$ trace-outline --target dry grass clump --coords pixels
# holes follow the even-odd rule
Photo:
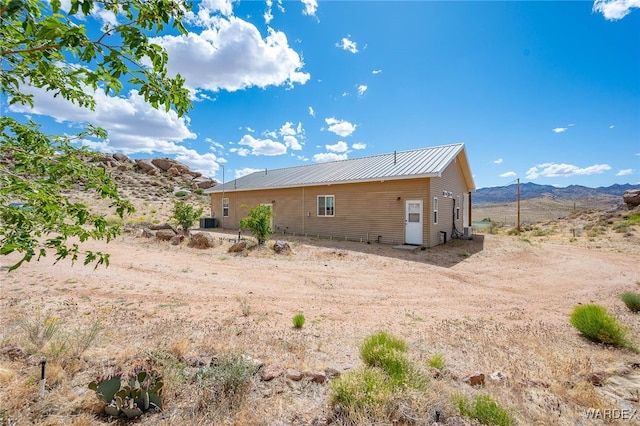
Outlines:
[[[625,304],[630,311],[635,312],[640,312],[640,294],[631,292],[626,292],[621,295],[621,299]]]

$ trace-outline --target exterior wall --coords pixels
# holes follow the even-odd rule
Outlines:
[[[446,232],[447,242],[451,237],[454,226],[458,232],[462,233],[465,214],[468,208],[469,199],[468,197],[469,189],[465,184],[461,168],[460,162],[456,159],[445,169],[440,178],[435,178],[431,180],[431,196],[428,203],[428,210],[427,215],[428,219],[428,235],[425,239],[425,245],[431,247],[440,244],[440,232]],[[433,211],[434,203],[433,198],[438,198],[438,224],[433,224]],[[458,200],[461,200],[459,219],[456,219],[456,213],[455,208],[458,204]],[[443,191],[452,192],[452,196],[443,196]]]
[[[380,242],[400,244],[404,242],[405,228],[405,200],[423,200],[423,244],[428,245],[428,231],[430,200],[429,192],[430,178],[394,180],[373,182],[255,191],[228,192],[223,195],[229,199],[229,217],[222,218],[222,192],[211,193],[211,202],[212,214],[217,218],[220,227],[237,230],[241,218],[247,215],[247,210],[241,205],[271,204],[275,215],[273,221],[276,235],[286,233],[304,234],[353,240],[376,241],[380,235]],[[335,195],[335,217],[322,217],[317,215],[317,199],[319,195]]]

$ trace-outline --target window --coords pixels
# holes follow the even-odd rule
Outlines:
[[[322,195],[317,197],[317,205],[318,207],[317,212],[318,216],[334,216],[335,211],[334,213],[335,197],[332,195]]]
[[[456,211],[456,220],[460,220],[460,216],[461,200],[461,196],[457,196]]]
[[[229,217],[229,198],[223,198],[222,201],[222,205],[223,217]]]
[[[433,223],[436,224],[438,223],[438,198],[436,197],[434,197],[433,202]]]

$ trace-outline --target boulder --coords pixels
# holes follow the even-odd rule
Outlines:
[[[207,189],[216,186],[217,182],[214,180],[209,178],[203,177],[197,177],[191,181],[192,187],[194,189]]]
[[[190,173],[189,167],[175,160],[167,158],[155,158],[151,160],[152,164],[163,171],[167,171],[172,168],[175,168],[178,172],[178,174]]]
[[[176,234],[173,230],[167,229],[161,229],[156,232],[156,239],[160,240],[161,241],[171,241],[172,238],[176,236]]]
[[[180,245],[184,240],[185,236],[183,235],[174,235],[170,240],[170,244],[173,245]]]
[[[132,162],[129,158],[129,157],[124,154],[120,153],[116,153],[111,156],[120,163],[132,163]]]
[[[136,159],[135,162],[138,167],[143,171],[148,174],[153,174],[151,173],[152,171],[154,175],[158,173],[158,168],[153,164],[151,160],[147,159]]]
[[[325,382],[327,377],[325,372],[323,371],[314,371],[309,373],[308,374],[309,378],[311,382],[317,383],[321,383],[320,384]]]
[[[485,381],[485,374],[476,372],[468,375],[463,378],[462,382],[466,383],[472,386],[480,386],[484,385]]]
[[[158,224],[150,225],[149,228],[151,230],[164,230],[168,229],[173,231],[176,235],[178,233],[177,229],[172,225],[168,223],[163,223],[165,224]]]
[[[639,206],[640,206],[640,189],[631,189],[633,190],[628,190],[624,192],[623,197],[623,199],[627,206],[629,210],[632,210]]]
[[[291,249],[289,245],[286,241],[276,241],[272,249],[276,252],[274,253],[283,254],[289,254],[291,253]]]
[[[269,365],[263,369],[261,373],[261,380],[264,381],[270,381],[282,375],[283,371],[282,367],[278,365]]]
[[[195,233],[191,235],[188,245],[190,247],[202,249],[206,249],[208,248],[215,247],[215,239],[211,235],[204,233]]]
[[[232,245],[228,250],[228,252],[232,253],[236,253],[244,251],[246,248],[247,250],[247,245],[246,241],[241,241]]]
[[[292,368],[288,368],[285,373],[285,377],[290,380],[295,381],[299,381],[304,377],[303,373],[298,370]]]

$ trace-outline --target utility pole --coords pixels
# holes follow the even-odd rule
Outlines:
[[[225,169],[224,164],[221,165],[222,169],[222,190],[221,211],[221,223],[220,227],[224,229],[224,200],[225,192],[224,194],[225,174]]]
[[[518,177],[517,182],[517,232],[519,235],[520,231],[520,180]]]

